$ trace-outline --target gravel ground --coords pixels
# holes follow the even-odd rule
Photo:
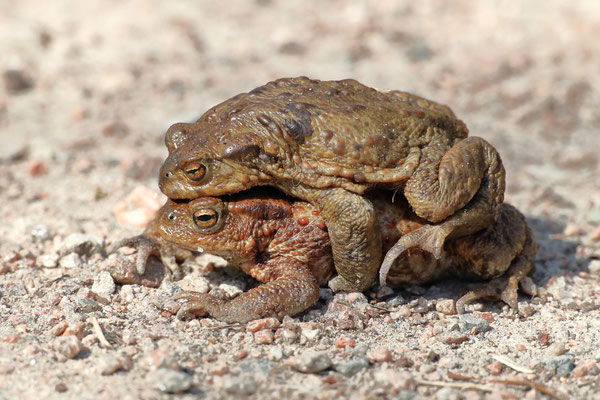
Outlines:
[[[0,290],[0,399],[138,399],[251,397],[260,398],[540,399],[545,398],[593,399],[600,390],[600,170],[598,151],[600,144],[600,3],[596,1],[332,1],[270,0],[211,2],[207,1],[91,0],[83,2],[22,0],[0,2]],[[494,302],[473,305],[463,317],[451,314],[452,302],[472,285],[454,280],[399,291],[385,301],[374,299],[374,293],[335,295],[324,289],[319,303],[303,315],[281,321],[265,320],[243,325],[225,325],[210,319],[180,321],[157,307],[176,290],[176,283],[164,283],[158,288],[116,284],[106,270],[103,246],[119,238],[137,233],[154,208],[164,200],[157,188],[157,171],[166,154],[162,136],[170,123],[193,120],[211,105],[276,78],[300,75],[323,79],[354,78],[373,87],[406,90],[450,105],[474,133],[496,145],[507,168],[507,200],[525,213],[540,243],[533,280],[538,287],[537,297],[521,295],[518,311]],[[253,283],[213,258],[204,256],[185,262],[189,275],[177,285],[205,290],[217,287],[232,295]]]

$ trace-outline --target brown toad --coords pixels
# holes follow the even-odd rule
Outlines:
[[[320,81],[301,77],[280,79],[234,97],[210,109],[196,123],[178,123],[168,129],[165,141],[170,153],[160,172],[160,188],[170,199],[184,199],[231,194],[259,185],[273,185],[288,195],[310,202],[316,206],[328,227],[338,277],[329,284],[335,290],[362,290],[373,285],[382,261],[379,227],[372,203],[362,195],[375,187],[401,190],[416,214],[429,222],[403,238],[384,261],[382,271],[387,271],[396,256],[415,246],[440,257],[446,239],[467,235],[489,226],[499,217],[504,191],[504,171],[499,155],[489,143],[479,137],[467,137],[468,129],[447,107],[408,93],[396,91],[382,92],[365,86],[354,80]]]
[[[177,297],[186,300],[178,314],[209,315],[220,320],[230,322],[243,322],[268,316],[280,317],[299,313],[312,305],[319,299],[319,285],[323,285],[333,270],[333,260],[330,241],[325,222],[315,207],[308,203],[270,197],[252,197],[236,195],[222,199],[208,197],[186,202],[176,202],[169,200],[145,231],[151,240],[146,242],[158,250],[156,243],[165,242],[193,251],[203,251],[220,256],[263,284],[227,302],[205,293],[185,292]],[[414,249],[399,256],[394,262],[386,281],[393,286],[422,284],[448,276],[468,279],[493,280],[480,289],[468,293],[456,303],[460,311],[465,303],[481,297],[498,297],[513,307],[517,306],[517,283],[534,269],[536,242],[522,215],[511,206],[503,204],[498,222],[476,233],[447,241],[439,259],[435,259],[432,254],[419,249]],[[373,193],[368,198],[372,202],[381,231],[383,251],[389,249],[399,238],[418,230],[428,222],[410,212],[407,205],[398,207],[390,202],[391,193]],[[159,247],[164,252],[166,245]]]

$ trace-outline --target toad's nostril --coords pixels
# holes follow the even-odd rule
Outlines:
[[[173,176],[173,173],[171,172],[166,172],[165,175],[166,178],[169,178]]]

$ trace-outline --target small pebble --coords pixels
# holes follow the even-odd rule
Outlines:
[[[528,304],[523,304],[525,305],[520,306],[518,310],[520,315],[527,318],[528,317],[530,317],[535,314],[536,311],[535,308]]]
[[[425,364],[424,366],[423,364],[419,370],[419,372],[426,374],[429,374],[435,371],[436,367],[434,365],[430,364]]]
[[[426,299],[422,297],[420,297],[410,302],[409,306],[412,308],[412,311],[417,313],[424,314],[428,312],[429,310],[429,306]]]
[[[228,297],[232,298],[236,296],[237,296],[243,292],[243,284],[242,282],[234,281],[228,281],[230,282],[219,284],[218,288],[225,292]]]
[[[65,329],[62,333],[63,336],[66,336],[73,335],[80,339],[82,339],[83,338],[85,334],[84,329],[85,331],[85,324],[81,321],[77,321],[68,324]]]
[[[283,357],[283,350],[279,347],[271,347],[267,356],[267,358],[271,361],[278,361],[282,359]]]
[[[454,299],[448,299],[446,300],[440,300],[435,304],[436,311],[446,315],[455,315],[457,314],[456,303]]]
[[[369,364],[368,360],[363,357],[355,357],[347,361],[339,364],[335,366],[335,370],[345,376],[350,377],[354,375],[364,369],[368,368]]]
[[[70,253],[60,258],[59,263],[60,266],[67,269],[77,269],[81,268],[82,264],[82,262],[80,256],[76,253]]]
[[[58,260],[59,258],[57,254],[44,254],[44,255],[39,256],[38,261],[43,267],[48,268],[54,268],[58,266]]]
[[[249,353],[247,349],[242,349],[234,355],[239,360],[241,360],[247,357]]]
[[[258,387],[256,382],[253,377],[249,376],[229,376],[223,380],[223,389],[228,393],[235,396],[249,396],[255,393]]]
[[[116,287],[115,283],[112,277],[108,271],[101,271],[96,277],[92,286],[91,290],[98,295],[108,300],[115,291]]]
[[[341,336],[337,339],[336,340],[334,345],[336,348],[355,347],[355,345],[356,345],[354,340],[350,338]]]
[[[317,325],[301,323],[300,325],[302,337],[306,338],[309,342],[313,342],[317,340],[321,335],[321,328]]]
[[[48,335],[52,337],[54,337],[61,336],[66,329],[67,327],[67,322],[65,321],[61,321],[55,325],[48,331]]]
[[[100,359],[97,366],[99,371],[101,375],[110,375],[118,371],[128,371],[133,368],[133,364],[132,359],[128,355],[122,354],[107,354]]]
[[[540,363],[541,366],[546,369],[551,370],[558,376],[563,376],[569,374],[575,367],[572,355],[559,355],[561,356],[548,357],[544,358]]]
[[[401,307],[400,305],[396,311],[390,313],[390,317],[395,320],[402,318],[406,318],[411,316],[412,312],[409,306],[407,305],[402,305]]]
[[[33,160],[28,163],[27,167],[27,171],[28,175],[33,177],[43,175],[47,173],[47,169],[45,165],[42,161],[38,160]]]
[[[445,336],[442,341],[446,344],[452,345],[456,345],[464,342],[468,340],[468,338],[466,335],[462,335],[455,333],[456,334],[452,334]]]
[[[351,354],[354,357],[365,357],[368,350],[367,344],[361,343],[356,346],[356,347],[352,349]]]
[[[364,294],[360,292],[352,292],[347,294],[346,298],[347,302],[353,305],[364,304],[368,303],[368,300]]]
[[[550,338],[547,332],[540,332],[537,337],[540,344],[540,345],[545,346],[547,346],[549,343]]]
[[[247,373],[254,375],[268,375],[273,368],[275,364],[273,362],[263,359],[259,359],[249,358],[241,361],[236,364],[235,368],[236,372],[240,374]]]
[[[82,256],[90,256],[93,254],[102,252],[104,245],[104,240],[97,236],[79,233],[73,233],[65,238],[60,248],[59,253],[63,256],[72,253],[76,253]]]
[[[287,364],[297,371],[311,374],[321,372],[328,369],[332,366],[332,362],[326,352],[319,352],[312,350],[308,350],[302,354],[291,359],[289,359]]]
[[[380,347],[378,348],[377,348],[367,352],[367,357],[369,361],[374,362],[387,362],[392,360],[393,358],[392,353],[385,347]]]
[[[484,320],[489,324],[491,324],[493,321],[494,323],[494,317],[492,313],[488,312],[486,312],[474,311],[472,315],[476,318],[480,318]]]
[[[20,161],[26,158],[29,151],[29,148],[27,144],[19,143],[5,143],[0,150],[0,163],[12,163]],[[0,104],[0,111],[2,111],[2,107]]]
[[[466,314],[460,316],[459,323],[459,328],[461,332],[466,333],[471,333],[476,334],[481,332],[485,332],[491,329],[489,323],[482,318],[477,318],[470,314]]]
[[[559,356],[565,353],[566,349],[564,343],[560,342],[555,342],[550,345],[546,350],[544,354],[546,358],[547,357]]]
[[[3,79],[4,83],[7,93],[12,94],[17,94],[25,92],[33,87],[33,81],[23,70],[17,69],[8,69],[3,72]]]
[[[395,308],[400,306],[406,304],[406,301],[403,296],[399,295],[397,295],[387,300],[386,301],[386,305],[391,308]]]
[[[83,349],[83,346],[80,340],[76,336],[70,335],[72,336],[64,336],[56,338],[53,343],[53,348],[57,353],[57,357],[59,361],[64,361],[75,358]]]
[[[580,378],[585,376],[588,375],[589,371],[589,365],[582,365],[577,367],[572,370],[571,376],[575,378]]]
[[[49,228],[46,225],[42,224],[35,224],[37,225],[33,225],[30,229],[29,234],[34,241],[41,242],[50,239],[51,235]]]
[[[254,342],[257,344],[270,344],[273,342],[274,338],[273,332],[270,330],[261,330],[255,333],[254,334]]]
[[[102,307],[99,303],[92,299],[88,298],[79,298],[77,299],[76,300],[76,309],[81,312],[86,313],[90,313],[96,311],[98,311],[102,309]]]
[[[566,237],[572,237],[580,235],[582,233],[581,229],[578,225],[570,223],[565,226],[563,233]]]
[[[192,377],[183,372],[164,368],[160,368],[149,372],[146,376],[146,382],[153,387],[163,392],[174,394],[183,393],[189,390],[192,384]]]
[[[591,260],[588,266],[588,270],[590,274],[595,276],[598,277],[600,276],[600,260],[596,259],[592,259],[594,260]]]
[[[253,333],[257,332],[261,330],[270,329],[276,329],[280,327],[280,322],[278,319],[270,317],[271,318],[265,318],[256,320],[249,322],[246,326],[246,330]]]
[[[277,336],[282,337],[283,341],[289,344],[291,344],[295,342],[298,338],[298,334],[295,330],[286,328],[282,328],[277,330]]]

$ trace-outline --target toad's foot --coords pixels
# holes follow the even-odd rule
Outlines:
[[[470,291],[459,299],[456,303],[456,308],[459,314],[465,313],[465,305],[479,299],[494,299],[502,301],[514,309],[517,308],[518,286],[518,280],[513,277],[508,278],[497,278],[485,284],[485,286]]]
[[[460,298],[456,303],[456,308],[459,313],[464,313],[465,309],[465,305],[479,299],[486,298],[496,299],[502,301],[515,310],[518,305],[518,283],[535,269],[534,261],[537,250],[537,245],[532,231],[527,226],[525,242],[521,253],[514,259],[504,277],[497,278],[485,284],[485,286],[471,291]]]
[[[143,275],[146,271],[148,260],[152,255],[159,257],[162,263],[167,267],[167,271],[170,272],[175,280],[179,280],[183,275],[181,268],[176,261],[175,254],[175,250],[170,246],[165,243],[160,243],[152,238],[143,234],[136,236],[122,239],[112,244],[107,250],[108,254],[115,253],[120,247],[132,247],[137,250],[136,265],[136,269],[139,275]]]
[[[231,300],[223,300],[206,293],[192,292],[183,292],[174,296],[174,300],[185,300],[177,314],[179,318],[208,315],[218,320],[231,323],[236,322],[245,323],[259,318],[270,317],[282,318],[287,315],[293,315],[305,310],[314,304],[319,299],[319,285],[309,269],[305,269],[287,273],[276,279],[243,293]]]
[[[446,238],[451,231],[453,227],[452,223],[449,222],[438,225],[425,225],[401,237],[398,241],[387,253],[384,259],[379,272],[380,286],[383,287],[386,285],[388,274],[394,263],[398,257],[408,250],[415,247],[430,253],[438,260],[442,257],[444,250],[444,245]]]
[[[375,282],[381,258],[381,239],[374,209],[372,203],[363,197],[339,188],[319,191],[312,199],[319,209],[327,225],[330,237],[334,264],[338,276],[329,283],[333,291],[362,291],[372,286]]]

